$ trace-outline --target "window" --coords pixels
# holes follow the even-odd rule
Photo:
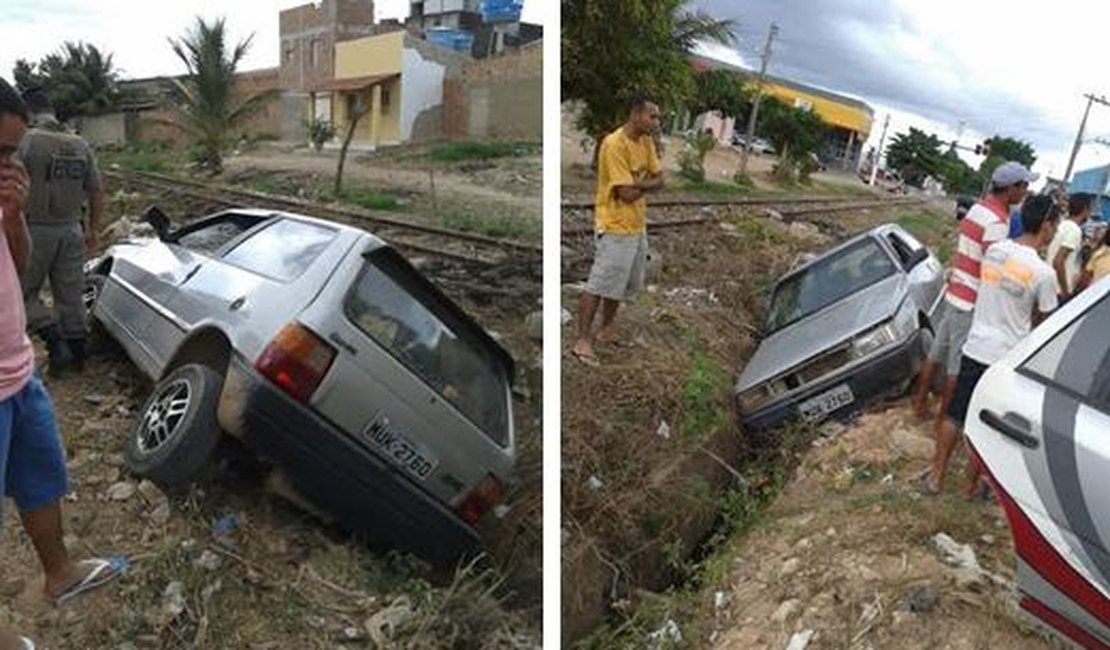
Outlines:
[[[390,87],[382,84],[380,97],[381,109],[382,113],[388,113],[390,108],[391,96]]]
[[[923,246],[909,235],[904,235],[900,233],[889,233],[888,239],[904,269],[908,270],[927,257],[922,255]]]
[[[1066,390],[1093,404],[1102,410],[1110,412],[1110,338],[1106,334],[1106,323],[1110,321],[1110,295],[1107,295],[1085,313],[1059,332],[1045,345],[1027,360],[1021,368],[1024,373]]]
[[[311,43],[310,65],[314,69],[322,63],[323,43],[319,40],[313,40]]]
[[[279,219],[239,244],[223,257],[226,261],[249,271],[283,282],[291,281],[303,273],[336,236],[334,229],[289,219]]]
[[[474,324],[458,314],[457,309],[437,296],[415,272],[392,251],[383,248],[372,255],[346,301],[345,312],[350,321],[455,407],[492,439],[502,445],[507,444],[507,384],[502,368],[491,346]]]

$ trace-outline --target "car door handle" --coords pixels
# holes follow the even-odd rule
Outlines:
[[[229,306],[229,311],[237,311],[245,305],[246,301],[246,297],[239,297],[232,301]]]
[[[1030,425],[1028,421],[1014,413],[1008,413],[1003,417],[990,410],[984,409],[979,412],[980,421],[1005,436],[1012,439],[1023,446],[1030,449],[1038,449],[1040,441],[1030,433]]]

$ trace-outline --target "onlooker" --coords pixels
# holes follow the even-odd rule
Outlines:
[[[920,475],[921,491],[927,494],[940,493],[951,454],[965,421],[969,404],[976,385],[988,366],[998,361],[1050,312],[1058,306],[1054,271],[1039,255],[1039,250],[1049,243],[1055,234],[1058,210],[1050,197],[1038,196],[1027,200],[1022,212],[1023,235],[1016,240],[1004,239],[991,246],[982,259],[981,280],[970,329],[963,347],[959,374],[953,396],[937,433],[934,455],[930,468]],[[977,468],[972,467],[973,479],[978,477]],[[968,492],[979,485],[974,480]]]
[[[653,136],[660,128],[659,107],[647,98],[638,98],[631,103],[627,122],[603,140],[598,157],[598,186],[595,201],[595,257],[585,290],[580,300],[577,339],[570,352],[580,361],[589,366],[599,365],[593,346],[594,340],[593,324],[600,304],[601,322],[597,340],[604,342],[616,342],[613,323],[620,302],[631,298],[644,286],[648,249],[646,226],[646,194],[663,186],[662,168],[654,147]]]
[[[31,261],[23,278],[24,296],[30,331],[38,333],[46,344],[49,355],[49,373],[54,376],[70,368],[83,369],[87,328],[85,309],[83,302],[85,250],[95,251],[104,202],[104,194],[94,154],[88,144],[78,136],[68,133],[55,117],[49,101],[41,88],[26,91],[24,98],[34,115],[33,128],[21,144],[20,155],[33,181],[27,207],[27,218],[33,242]],[[40,300],[40,292],[48,276],[57,320]],[[82,225],[82,208],[88,201],[88,222]]]
[[[1065,302],[1075,290],[1083,265],[1080,255],[1083,238],[1082,226],[1091,216],[1094,195],[1083,193],[1071,194],[1068,200],[1068,218],[1061,222],[1048,248],[1046,260],[1054,269],[1057,280],[1057,292],[1060,302]]]
[[[1075,293],[1081,291],[1091,284],[1110,274],[1110,228],[1104,228],[1102,242],[1092,253],[1076,284]]]
[[[1028,184],[1039,177],[1016,162],[1007,162],[995,169],[992,175],[990,194],[984,199],[972,206],[960,223],[943,308],[943,314],[937,324],[933,344],[919,374],[913,408],[919,417],[926,417],[928,396],[938,365],[943,364],[947,379],[942,389],[937,422],[938,427],[955,388],[961,351],[971,324],[971,316],[978,290],[980,265],[984,251],[991,245],[1006,238],[1009,230],[1010,206],[1020,203],[1028,190]]]
[[[0,78],[0,472],[5,494],[14,498],[23,524],[44,569],[46,595],[58,603],[116,577],[118,570],[107,560],[73,562],[64,543],[60,501],[67,491],[66,461],[50,398],[34,371],[34,351],[26,332],[24,307],[17,272],[26,266],[30,255],[31,239],[23,212],[31,180],[26,170],[13,156],[26,132],[30,116],[26,106],[12,87]],[[0,650],[26,649],[35,647],[28,639],[6,632],[0,632]]]

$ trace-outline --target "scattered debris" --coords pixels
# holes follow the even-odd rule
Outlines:
[[[801,612],[801,602],[796,599],[789,599],[782,602],[771,616],[772,621],[778,623],[784,623],[796,615]]]
[[[395,599],[390,606],[376,613],[365,621],[363,625],[377,649],[390,647],[390,638],[394,635],[397,628],[408,618],[412,615],[413,611],[411,602],[406,595]]]
[[[592,474],[587,480],[586,484],[588,488],[594,491],[600,490],[603,486],[603,482],[597,477]]]
[[[669,439],[671,434],[671,429],[668,423],[664,420],[662,420],[659,425],[656,432],[659,436],[665,439]]]
[[[808,629],[803,631],[798,632],[792,635],[786,647],[786,650],[804,650],[808,645],[815,634],[815,630]]]
[[[780,571],[780,575],[784,577],[790,576],[798,572],[801,566],[801,561],[797,558],[790,558],[784,562]]]
[[[121,481],[110,486],[105,494],[107,498],[113,501],[125,501],[131,498],[137,492],[136,484],[128,481]]]
[[[567,325],[573,321],[574,317],[570,310],[563,308],[561,310],[561,321],[562,325]]]
[[[209,571],[215,571],[219,569],[222,564],[222,560],[220,556],[213,552],[206,549],[201,555],[201,556],[194,561],[193,565],[199,568],[202,568]]]
[[[924,585],[913,589],[896,608],[897,611],[917,613],[927,613],[933,611],[939,600],[939,593],[937,589],[931,585]]]
[[[185,611],[186,607],[185,592],[185,586],[183,582],[179,581],[172,581],[166,587],[163,593],[161,615],[162,613],[161,624],[165,625],[172,621]]]
[[[680,629],[677,623],[671,619],[667,619],[663,625],[657,630],[649,634],[647,638],[647,648],[654,650],[658,649],[674,647],[682,643],[683,637]]]

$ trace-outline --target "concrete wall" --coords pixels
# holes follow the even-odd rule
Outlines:
[[[403,52],[404,67],[400,100],[400,140],[411,141],[417,134],[422,139],[432,139],[442,132],[442,115],[443,89],[446,72],[445,66],[432,60],[426,59],[415,48],[405,48]],[[417,130],[417,120],[423,115],[427,115]],[[440,115],[438,120],[431,116],[430,111]]]
[[[405,32],[394,32],[388,34],[366,37],[336,44],[335,79],[342,79],[385,74],[400,74],[404,68],[402,54],[405,38]]]
[[[77,119],[77,129],[81,136],[95,146],[114,145],[123,145],[127,143],[127,115],[121,112]]]
[[[444,92],[448,102],[444,109],[445,129],[447,138],[477,138],[542,140],[542,46],[538,43],[486,59],[471,62],[465,65],[457,84],[448,82]]]

